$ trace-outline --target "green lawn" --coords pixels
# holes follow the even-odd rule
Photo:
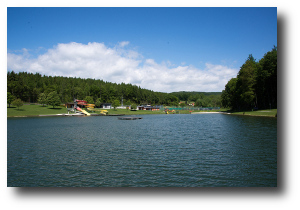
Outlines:
[[[67,109],[64,107],[55,107],[53,110],[53,106],[32,105],[24,105],[19,108],[19,109],[15,107],[11,106],[11,108],[7,107],[7,115],[8,117],[15,116],[29,116],[48,115],[61,114],[65,114],[67,113]]]
[[[232,114],[241,115],[258,116],[264,116],[273,117],[277,116],[277,109],[267,109],[265,110],[249,111],[236,112],[230,111],[224,111]]]

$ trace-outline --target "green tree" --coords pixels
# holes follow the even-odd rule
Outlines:
[[[100,107],[101,103],[101,99],[99,98],[98,98],[95,103],[96,108],[97,107]]]
[[[84,98],[84,94],[83,90],[79,87],[75,87],[72,89],[73,93],[73,98],[77,98],[81,99]]]
[[[15,99],[12,103],[12,105],[17,106],[18,110],[19,108],[19,107],[23,106],[23,101],[20,99]]]
[[[92,96],[86,96],[84,100],[87,101],[88,104],[94,104],[94,101]]]
[[[186,105],[183,101],[181,104],[180,102],[180,107],[182,107],[182,108],[186,106]]]
[[[195,106],[200,107],[202,106],[201,100],[202,99],[198,98],[195,103]]]
[[[98,86],[94,85],[93,84],[90,88],[90,94],[93,98],[94,99],[96,100],[100,95],[99,92],[100,94],[100,88]]]
[[[277,47],[273,46],[275,47],[270,51],[265,54],[263,58],[259,61],[257,70],[256,74],[256,78],[257,82],[256,85],[258,106],[260,108],[269,108],[271,104],[272,108],[277,108]]]
[[[206,96],[207,97],[205,97],[202,99],[203,107],[212,107],[212,103],[210,98]]]
[[[9,92],[7,92],[7,105],[8,103],[10,108],[11,103],[14,101],[15,97]]]
[[[136,104],[132,104],[131,106],[131,110],[132,109],[136,110],[137,109],[137,105]]]
[[[47,97],[47,101],[49,105],[53,106],[53,109],[55,106],[59,106],[61,102],[59,96],[56,92],[57,91],[52,91],[54,92],[50,92]]]
[[[222,106],[225,107],[233,109],[235,106],[236,108],[236,88],[237,78],[232,78],[232,79],[228,81],[228,82],[225,86],[225,90],[222,91],[221,100]]]
[[[38,103],[39,103],[43,105],[44,106],[47,102],[47,95],[45,93],[41,93],[39,94]]]
[[[219,95],[211,95],[210,97],[212,106],[215,107],[220,107],[221,105],[221,96]]]
[[[112,106],[114,107],[115,111],[117,107],[120,106],[120,101],[116,99],[112,102]]]
[[[40,93],[38,88],[34,87],[32,90],[32,102],[36,102],[38,99],[38,97],[39,93]]]
[[[236,78],[231,79],[226,85],[223,91],[221,96],[222,106],[231,108],[236,110],[245,109],[243,110],[250,109],[256,107],[260,109],[265,109],[270,107],[277,108],[277,47],[274,47],[271,51],[266,53],[262,59],[257,63],[251,54],[249,56],[245,63],[242,66]]]
[[[255,76],[257,69],[257,64],[254,59],[251,53],[248,58],[244,64],[242,66],[237,76],[237,83],[238,105],[239,106],[235,108],[242,109],[249,109],[254,107],[252,106],[256,106],[256,90],[255,92],[256,76]]]

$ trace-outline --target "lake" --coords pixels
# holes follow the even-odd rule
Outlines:
[[[53,117],[7,118],[7,186],[12,187],[277,187],[277,118],[240,116],[220,114],[177,114],[175,115],[143,115],[141,120],[119,120],[114,116],[72,117]]]

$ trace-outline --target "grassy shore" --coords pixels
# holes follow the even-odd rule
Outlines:
[[[66,108],[61,106],[59,107],[54,108],[51,106],[46,106],[31,104],[33,105],[24,105],[18,109],[18,108],[15,107],[7,108],[7,117],[18,117],[29,116],[50,115],[63,114],[67,114],[68,112]],[[230,111],[226,109],[219,109],[221,110],[201,111],[192,111],[195,112],[220,112],[233,114],[238,115],[262,116],[275,117],[277,114],[277,109],[267,110],[248,111],[242,112],[236,112]],[[123,109],[116,109],[118,110],[110,109],[105,109],[107,110],[109,115],[134,115],[157,114],[165,114],[165,112],[163,111],[152,111],[140,110],[134,111]],[[181,110],[176,112],[176,114],[191,114],[190,110]],[[95,109],[94,113],[99,114],[102,109]]]
[[[24,105],[18,109],[19,108],[13,107],[9,108],[8,106],[7,109],[7,116],[10,117],[35,116],[44,115],[46,115],[67,114],[68,112],[66,108],[61,106],[62,107],[58,107],[54,108],[51,106],[45,106],[33,104],[29,105],[28,103],[28,105]],[[160,110],[161,111],[154,111],[140,110],[134,111],[123,109],[116,109],[118,110],[110,109],[104,109],[108,111],[108,115],[139,115],[160,114],[165,114],[165,112]],[[188,110],[181,110],[176,112],[176,114],[189,114],[192,113]],[[102,109],[94,109],[93,113],[98,114],[100,114]],[[192,111],[195,112],[200,112],[198,111]]]
[[[53,108],[52,106],[32,105],[23,105],[23,106],[18,109],[18,108],[12,106],[11,108],[7,107],[7,117],[18,116],[16,117],[29,116],[50,115],[61,114],[65,114],[67,113],[67,109],[64,107],[57,107]]]
[[[66,108],[61,106],[53,108],[52,106],[45,106],[33,104],[29,105],[28,103],[28,105],[24,105],[18,109],[17,107],[7,107],[7,117],[16,117],[33,116],[46,115],[67,114],[68,112]],[[145,111],[141,110],[135,111],[119,109],[115,110],[111,109],[104,109],[107,110],[109,115],[134,115],[155,114],[166,114],[162,111]],[[95,109],[95,114],[100,114],[101,109]]]
[[[264,110],[248,111],[236,112],[228,110],[227,111],[223,111],[223,112],[228,113],[235,115],[241,115],[254,116],[258,116],[273,117],[277,117],[277,109],[266,109],[268,110]]]

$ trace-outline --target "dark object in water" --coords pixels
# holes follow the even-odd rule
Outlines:
[[[142,117],[118,117],[119,120],[133,120],[142,119]]]

